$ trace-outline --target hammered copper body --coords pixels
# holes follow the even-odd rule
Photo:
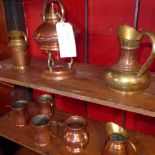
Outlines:
[[[10,116],[8,117],[14,117],[15,115],[15,125],[18,127],[23,127],[27,125],[28,124],[29,124],[30,119],[30,115],[28,107],[29,106],[28,101],[24,100],[18,100],[12,103],[13,115],[13,116],[8,115]]]
[[[28,68],[29,70],[30,62],[30,55],[28,51],[27,44],[27,37],[25,33],[25,32],[17,30],[13,30],[11,31],[10,31],[8,35],[10,39],[10,43],[9,43],[11,48],[12,58],[14,66],[14,68],[16,71],[23,72],[27,70]]]
[[[54,111],[54,105],[52,96],[48,94],[43,94],[38,97],[39,109],[39,113],[42,114],[48,115],[51,119],[52,118]]]
[[[135,145],[130,141],[129,141],[127,132],[123,128],[116,124],[112,122],[108,122],[106,125],[106,131],[109,136],[109,138],[104,147],[104,148],[102,152],[103,155],[136,155],[137,153]]]
[[[50,121],[50,120],[48,116],[48,115],[39,114],[39,115],[34,116],[31,121],[32,128],[34,135],[33,133],[34,137],[34,143],[38,146],[43,147],[47,145],[53,141],[51,140],[55,137],[56,137],[58,130],[58,126],[56,121]],[[54,133],[52,129],[53,127],[54,125],[56,128],[56,132]]]
[[[116,64],[115,64],[105,72],[104,76],[107,83],[108,87],[117,92],[119,92],[125,94],[130,94],[137,93],[141,92],[149,86],[151,81],[151,76],[147,70],[148,67],[153,60],[155,56],[155,36],[153,33],[145,31],[139,32],[137,31],[133,28],[127,25],[123,25],[118,28],[118,36],[120,44],[121,54],[120,52],[120,57]],[[151,41],[152,45],[152,50],[150,56],[142,66],[138,63],[137,57],[138,53],[138,49],[140,48],[140,44],[142,39],[145,35],[149,37]]]
[[[66,149],[70,152],[74,153],[78,153],[84,150],[88,143],[88,133],[86,129],[86,121],[83,117],[79,116],[72,116],[66,120],[65,123],[66,129],[65,127],[64,134],[64,141]]]

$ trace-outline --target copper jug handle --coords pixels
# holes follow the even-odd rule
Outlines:
[[[136,146],[130,141],[128,140],[127,142],[129,143],[135,152],[137,152]]]
[[[145,71],[146,71],[148,67],[152,62],[155,56],[155,36],[152,32],[144,31],[142,32],[140,32],[137,39],[140,39],[145,35],[149,37],[151,41],[152,45],[152,50],[150,55],[147,59],[145,63],[144,63],[140,69],[137,74],[137,77],[141,77]]]
[[[27,37],[25,33],[26,32],[22,32],[22,34],[26,43],[27,43]]]
[[[61,0],[54,0],[52,1],[58,3],[61,9],[61,16],[58,12],[57,15],[60,17],[61,21],[65,21],[65,11],[64,6]],[[46,21],[46,15],[48,3],[48,0],[45,0],[45,2],[43,8],[43,12],[42,17],[43,21]]]

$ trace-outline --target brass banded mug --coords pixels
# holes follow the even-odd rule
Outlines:
[[[10,31],[8,35],[9,37],[9,44],[11,48],[12,58],[13,63],[14,67],[15,70],[19,72],[23,72],[27,70],[28,68],[29,70],[30,62],[30,55],[28,51],[27,44],[27,37],[25,33],[25,32],[18,30],[13,30],[11,31]]]

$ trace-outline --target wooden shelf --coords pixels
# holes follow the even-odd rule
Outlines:
[[[129,95],[125,95],[114,92],[108,89],[104,81],[103,75],[105,68],[102,66],[86,64],[79,63],[75,63],[73,67],[76,69],[76,74],[74,77],[60,81],[49,81],[42,78],[41,75],[45,69],[47,71],[47,60],[43,59],[33,58],[31,62],[31,69],[24,73],[18,73],[14,71],[11,59],[0,61],[0,81],[6,82],[27,87],[49,92],[69,97],[98,104],[107,106],[128,111],[137,113],[153,117],[155,117],[155,75],[152,75],[152,82],[150,87],[140,94]]]
[[[53,119],[59,122],[60,126],[58,137],[54,138],[52,143],[42,148],[39,147],[34,144],[33,136],[34,134],[33,129],[30,124],[25,127],[21,128],[15,126],[15,122],[13,119],[9,119],[8,115],[6,115],[0,118],[0,136],[1,136],[10,140],[31,150],[43,155],[68,155],[72,154],[68,152],[65,148],[63,141],[63,134],[64,128],[63,123],[65,119],[71,115],[69,114],[68,114],[60,112],[55,112],[54,117]],[[85,150],[78,155],[100,155],[105,143],[105,142],[108,138],[108,137],[105,132],[105,124],[103,123],[97,122],[95,121],[87,120],[87,128],[89,135],[89,142]],[[155,153],[155,147],[154,149],[155,143],[155,138],[151,136],[147,136],[143,134],[134,132],[128,131],[130,140],[136,145],[138,155],[143,155],[141,154],[148,155],[154,155]]]

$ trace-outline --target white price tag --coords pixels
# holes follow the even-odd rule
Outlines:
[[[59,22],[56,24],[56,28],[58,37],[59,48],[60,52],[60,57],[62,58],[71,57],[75,57],[77,56],[76,51],[76,47],[74,34],[72,26],[70,23]]]

